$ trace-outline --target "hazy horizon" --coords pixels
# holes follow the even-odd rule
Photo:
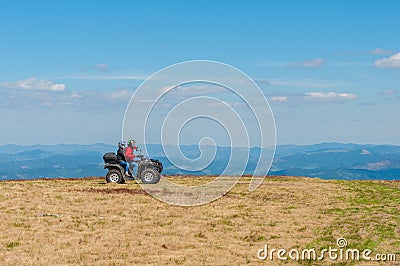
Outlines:
[[[364,145],[387,146],[400,146],[399,144],[383,143],[363,143],[349,142],[327,141],[322,141],[324,142],[312,143],[301,144],[291,143],[278,144],[275,146],[292,146],[290,145],[297,146],[310,146],[324,144],[331,144],[354,145]],[[81,145],[85,146],[96,145],[100,144],[101,145],[109,145],[118,147],[116,143],[105,143],[101,142],[87,143],[64,143],[60,143],[46,144],[41,143],[25,144],[12,143],[4,144],[0,144],[0,147],[9,145],[24,146],[47,146],[68,145]],[[171,146],[175,146],[172,144],[149,143],[146,145],[156,145]],[[178,146],[198,146],[199,144],[196,143],[190,144],[183,143]],[[246,148],[248,147],[242,146],[235,146],[231,148]],[[250,146],[250,148],[261,148],[258,146]],[[219,147],[230,148],[230,146],[217,146]],[[201,145],[202,146],[214,147],[212,145]],[[144,145],[139,143],[135,143],[138,145]],[[265,148],[274,148],[266,146]]]

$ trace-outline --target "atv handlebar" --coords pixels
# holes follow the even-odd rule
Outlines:
[[[135,150],[140,152],[139,153],[138,155],[135,155],[135,157],[140,158],[142,160],[146,158],[148,158],[142,154],[142,150],[141,149],[137,149]]]

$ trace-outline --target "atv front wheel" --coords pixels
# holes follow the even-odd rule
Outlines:
[[[163,169],[163,166],[161,162],[159,160],[151,159],[152,163],[153,161],[154,169],[160,173],[160,175]]]
[[[159,182],[160,178],[160,174],[155,170],[151,168],[148,168],[141,173],[140,177],[143,183],[146,184],[155,184]]]
[[[158,164],[154,166],[154,168],[157,172],[161,173],[163,169],[163,166],[159,164]]]
[[[124,180],[120,171],[116,169],[110,169],[106,176],[106,182],[109,183],[114,183],[123,184],[125,180]]]

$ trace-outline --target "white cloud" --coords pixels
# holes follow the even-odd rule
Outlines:
[[[172,86],[164,86],[166,87],[162,87],[159,91],[159,93],[163,94],[167,92],[168,91],[174,87]]]
[[[270,97],[269,100],[273,102],[279,102],[281,103],[286,102],[288,101],[288,97],[286,96],[272,96],[274,97]]]
[[[380,67],[384,68],[389,67],[387,68],[391,67],[395,68],[396,67],[400,67],[400,53],[398,53],[386,58],[380,59],[375,61],[375,63],[374,63],[376,67]]]
[[[292,67],[296,67],[313,68],[318,68],[323,66],[325,62],[324,60],[320,58],[316,58],[316,59],[311,60],[298,63],[293,63],[288,66]]]
[[[83,95],[77,92],[72,92],[74,93],[69,94],[67,97],[71,99],[79,99],[83,97]]]
[[[189,96],[208,95],[210,94],[227,92],[230,90],[221,86],[209,84],[184,84],[186,85],[182,85],[175,87],[167,86],[160,89],[159,92],[162,93],[169,91],[170,94],[176,96]]]
[[[128,99],[132,96],[132,92],[128,90],[119,90],[117,91],[116,91],[111,94],[111,98],[116,99]]]
[[[396,90],[387,90],[383,91],[379,94],[384,95],[394,95],[398,93],[398,91]]]
[[[266,80],[258,79],[260,80],[255,80],[255,82],[258,86],[271,85],[270,81]]]
[[[363,79],[369,80],[372,81],[376,81],[376,78],[372,77],[372,76],[361,73],[350,73],[352,74]]]
[[[149,76],[141,75],[70,75],[68,76],[64,76],[56,77],[57,79],[70,80],[140,80],[140,81],[144,80]]]
[[[339,81],[333,80],[327,80],[309,79],[295,80],[273,79],[269,79],[269,83],[273,86],[284,86],[300,88],[318,89],[323,88],[335,88],[339,86],[345,86],[348,85],[344,83]]]
[[[109,69],[109,65],[106,63],[103,63],[95,65],[94,69],[95,68],[97,70],[101,71],[105,71]]]
[[[354,100],[358,99],[358,96],[354,94],[344,93],[330,92],[324,93],[326,92],[307,92],[303,95],[306,99],[317,100]]]
[[[155,99],[142,99],[135,102],[144,103],[154,103],[155,101]]]
[[[359,154],[363,155],[367,155],[372,154],[371,152],[365,149],[362,149],[361,153]]]
[[[289,102],[298,103],[308,103],[318,101],[325,101],[323,102],[330,101],[332,102],[339,101],[355,100],[358,99],[358,95],[348,93],[328,92],[305,92],[304,94],[292,93],[285,95],[277,95],[268,97],[269,102],[281,103],[285,103]]]
[[[376,55],[389,55],[394,54],[394,51],[392,50],[386,50],[381,48],[377,48],[372,50],[371,51],[370,49],[369,54]]]
[[[65,84],[60,83],[56,83],[50,80],[42,80],[34,77],[26,79],[13,82],[2,82],[0,83],[0,87],[8,89],[13,89],[34,90],[38,90],[57,91],[64,91],[66,87]]]

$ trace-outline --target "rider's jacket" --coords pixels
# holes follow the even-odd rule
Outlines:
[[[135,156],[135,154],[133,154],[133,151],[137,149],[139,147],[135,146],[131,147],[128,146],[125,150],[125,155],[127,162],[132,162],[134,160]]]
[[[125,155],[124,153],[124,149],[120,147],[117,152],[117,159],[118,163],[121,163],[122,161],[126,161]]]

